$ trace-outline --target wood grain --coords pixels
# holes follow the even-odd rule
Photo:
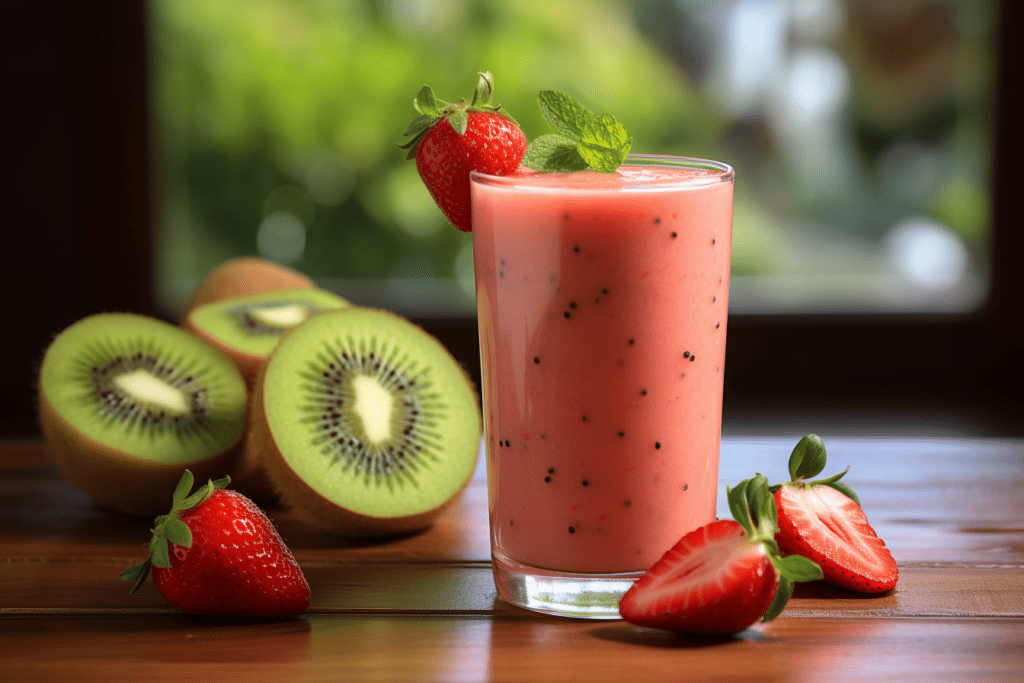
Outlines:
[[[591,622],[546,617],[514,608],[497,599],[489,563],[485,477],[482,468],[452,510],[423,534],[359,543],[319,532],[285,509],[268,510],[303,567],[314,595],[310,610],[299,618],[272,622],[190,618],[171,609],[151,584],[132,597],[117,573],[141,558],[151,520],[129,518],[99,509],[62,478],[39,441],[0,442],[0,681],[159,681],[206,675],[222,681],[343,680],[390,681],[655,681],[686,679],[714,681],[1024,681],[1024,442],[1008,440],[828,438],[830,474],[851,465],[848,481],[858,490],[868,515],[900,564],[900,584],[886,595],[864,596],[820,584],[801,585],[781,618],[727,639],[700,641],[611,621]],[[784,481],[787,457],[798,435],[791,438],[722,440],[721,488],[760,470],[773,481]]]

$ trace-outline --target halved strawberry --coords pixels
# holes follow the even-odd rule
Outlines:
[[[821,579],[821,571],[815,564],[800,556],[782,557],[774,540],[776,525],[775,506],[765,477],[758,475],[728,490],[730,508],[736,520],[720,520],[688,533],[630,588],[620,601],[619,611],[624,620],[633,624],[689,634],[735,634],[759,621],[771,621],[781,612],[792,593],[793,582]]]
[[[892,589],[898,581],[898,569],[892,554],[869,523],[853,489],[840,480],[847,472],[825,479],[813,481],[804,480],[820,473],[825,466],[826,454],[824,445],[819,437],[810,433],[801,439],[790,458],[789,471],[793,481],[772,487],[778,512],[778,532],[775,539],[783,553],[807,557],[820,565],[824,574],[824,580],[834,585],[860,592],[879,593]]]
[[[409,125],[403,135],[413,138],[399,147],[410,150],[406,159],[415,158],[418,172],[431,195],[448,220],[459,230],[470,232],[472,228],[469,172],[475,171],[498,176],[511,174],[518,169],[527,147],[526,137],[513,119],[498,105],[492,105],[493,79],[490,72],[482,72],[470,105],[463,101],[453,104],[436,99],[431,88],[424,84],[414,100],[414,106],[419,114]]]

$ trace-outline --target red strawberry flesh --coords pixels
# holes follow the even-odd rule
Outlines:
[[[825,485],[809,487],[784,485],[774,493],[778,514],[778,532],[775,540],[786,555],[799,554],[817,562],[821,567],[827,582],[855,591],[870,593],[884,592],[894,587],[898,579],[898,570],[892,554],[870,525],[864,512],[856,502],[837,490]]]
[[[739,524],[731,520],[720,520],[688,533],[627,591],[620,602],[620,613],[626,621],[638,625],[691,634],[734,634],[748,628],[764,616],[772,602],[779,583],[778,573],[768,557],[763,543],[748,538]]]

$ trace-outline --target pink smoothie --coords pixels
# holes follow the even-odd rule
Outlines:
[[[482,363],[492,548],[497,556],[535,567],[571,572],[602,573],[644,571],[683,535],[715,518],[729,278],[733,187],[731,170],[624,167],[617,173],[540,174],[524,170],[506,178],[476,177],[472,187],[473,234]]]

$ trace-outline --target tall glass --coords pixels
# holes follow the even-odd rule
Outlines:
[[[683,535],[715,518],[730,262],[734,170],[719,162],[674,157],[631,155],[617,174],[520,172],[505,177],[471,174],[474,255],[482,365],[486,456],[493,569],[500,597],[512,604],[541,612],[589,618],[616,618],[620,596]]]

